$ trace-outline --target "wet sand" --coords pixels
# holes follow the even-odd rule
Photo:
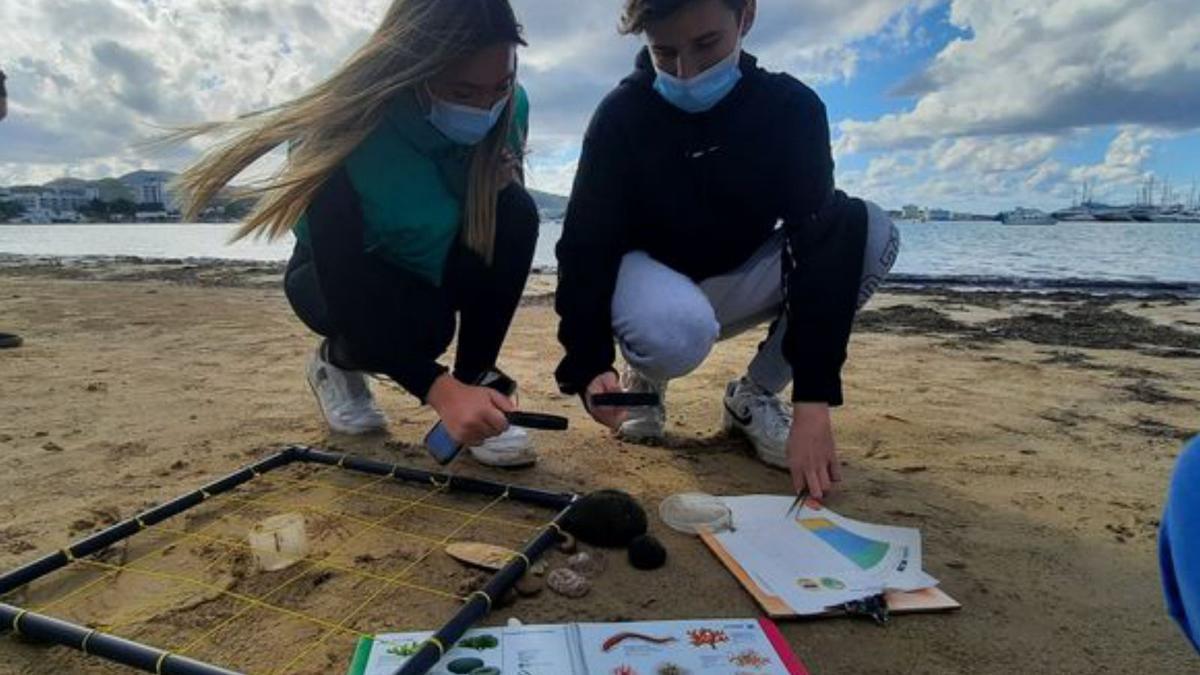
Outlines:
[[[1168,477],[1178,450],[1200,423],[1200,302],[1166,297],[1143,299],[922,291],[883,293],[860,318],[846,374],[847,405],[834,415],[847,480],[829,506],[853,518],[922,528],[927,569],[966,607],[957,614],[899,617],[885,628],[846,619],[787,623],[782,630],[803,660],[816,673],[1195,672],[1200,663],[1163,612],[1155,555],[1156,531]],[[388,461],[433,468],[415,446],[433,417],[402,393],[377,388],[392,423],[390,436],[352,439],[326,433],[302,374],[314,340],[291,314],[279,289],[277,266],[148,265],[133,261],[92,266],[10,265],[0,268],[0,329],[23,333],[25,347],[0,353],[0,567],[7,569],[296,442],[334,448]],[[717,494],[786,493],[789,478],[754,461],[743,442],[720,433],[721,388],[745,366],[760,336],[750,334],[721,345],[701,370],[670,388],[668,443],[650,448],[621,443],[583,418],[575,400],[557,394],[549,373],[558,357],[550,278],[534,278],[501,362],[521,383],[526,407],[572,416],[571,432],[538,436],[541,461],[536,469],[512,473],[488,471],[464,460],[456,471],[558,490],[626,489],[642,499],[671,555],[666,569],[636,573],[615,553],[590,595],[574,601],[546,592],[499,609],[496,622],[515,616],[526,622],[753,616],[757,607],[698,541],[668,531],[653,515],[662,497],[695,488]],[[210,573],[208,593],[173,595],[161,583],[126,574],[96,611],[123,616],[126,632],[167,644],[228,614],[218,592],[265,593],[278,580],[251,573],[244,555],[232,565],[212,567],[215,552],[183,547],[169,553],[179,569]],[[229,664],[255,651],[259,670],[315,635],[313,627],[261,617],[256,631],[229,631],[202,650],[205,657]],[[0,637],[0,673],[123,672],[72,653]],[[375,602],[360,618],[366,631],[441,625],[449,605],[432,598]],[[311,576],[290,600],[335,617],[368,591],[337,570]],[[331,641],[295,672],[340,672],[349,660],[348,643]],[[357,552],[361,563],[392,571],[413,552],[378,541]],[[478,578],[439,558],[429,583],[467,591]],[[110,554],[118,564],[154,547],[140,543]],[[49,598],[78,580],[63,579],[35,590]],[[320,500],[327,487],[296,491],[297,498]],[[533,515],[517,510],[505,517],[532,522]]]

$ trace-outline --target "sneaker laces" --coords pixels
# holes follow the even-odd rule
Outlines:
[[[661,397],[665,394],[667,386],[665,382],[659,382],[648,378],[632,367],[627,367],[625,373],[625,383],[628,390],[635,393],[652,393],[657,394]]]
[[[769,426],[769,431],[773,434],[785,435],[790,432],[792,417],[791,412],[780,398],[772,392],[751,381],[743,380],[742,386],[747,388],[750,399],[750,404],[755,410],[763,412]]]
[[[367,400],[372,398],[366,379],[362,373],[354,371],[343,371],[347,394],[350,399],[365,404]]]

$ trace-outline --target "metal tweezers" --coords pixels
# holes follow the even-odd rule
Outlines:
[[[785,518],[790,518],[804,508],[808,499],[810,498],[810,493],[807,487],[800,491],[791,506],[785,514]]]

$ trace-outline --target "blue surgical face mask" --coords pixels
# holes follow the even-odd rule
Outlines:
[[[449,139],[463,145],[475,145],[483,141],[500,120],[509,101],[509,96],[504,97],[489,109],[481,109],[440,100],[429,91],[430,109],[427,120]]]
[[[714,107],[730,93],[742,77],[740,66],[741,49],[739,44],[730,55],[705,71],[691,78],[682,79],[654,67],[657,74],[653,87],[665,100],[688,113],[697,113],[707,111]]]

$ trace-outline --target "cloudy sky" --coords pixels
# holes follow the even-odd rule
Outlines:
[[[1093,181],[1097,198],[1120,202],[1133,200],[1139,183],[1151,174],[1171,181],[1185,199],[1200,171],[1200,15],[1193,0],[893,0],[760,0],[760,19],[746,45],[769,69],[789,71],[815,88],[828,104],[841,187],[894,208],[910,202],[989,212],[1019,204],[1052,207],[1068,204],[1084,181]],[[8,74],[10,118],[0,125],[0,184],[40,182],[64,175],[92,178],[140,168],[180,168],[192,150],[148,156],[136,143],[173,124],[225,118],[291,98],[327,74],[367,36],[389,0],[29,0],[0,4],[0,65]],[[531,46],[523,53],[522,78],[533,102],[531,181],[535,187],[566,193],[573,175],[582,130],[595,103],[629,69],[639,42],[614,31],[621,0],[514,0]]]

